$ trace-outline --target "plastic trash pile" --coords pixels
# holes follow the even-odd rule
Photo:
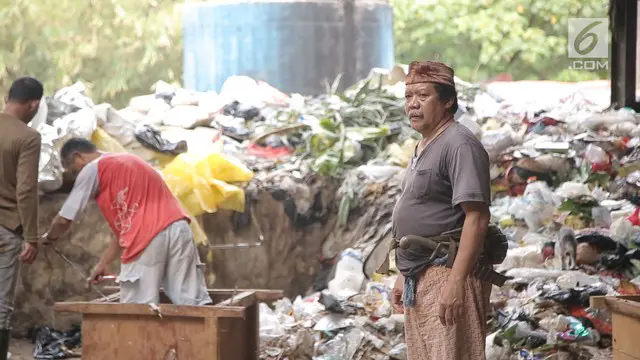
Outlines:
[[[367,282],[364,291],[360,291],[365,279],[362,273],[362,259],[359,250],[347,249],[342,254],[340,259],[337,263],[335,277],[329,282],[328,289],[303,297],[298,296],[293,302],[286,298],[277,302],[271,307],[264,303],[260,303],[260,323],[261,359],[312,359],[316,360],[361,359],[406,359],[406,346],[404,342],[403,327],[404,320],[402,315],[392,314],[390,299],[390,287],[393,283],[393,278],[381,279],[382,282]]]
[[[589,308],[588,298],[594,295],[639,294],[640,278],[640,117],[632,109],[608,110],[608,90],[597,83],[563,84],[544,82],[502,82],[479,85],[457,80],[459,110],[455,118],[479,136],[492,159],[493,218],[511,239],[510,255],[498,269],[513,278],[502,289],[494,289],[492,301],[495,311],[487,344],[488,359],[542,359],[551,354],[579,356],[609,348],[612,324],[606,315]],[[230,77],[219,92],[192,92],[163,82],[156,83],[152,94],[134,97],[124,109],[117,110],[107,104],[94,105],[81,83],[60,90],[47,99],[31,125],[43,134],[40,180],[44,192],[60,189],[64,179],[56,150],[69,135],[90,138],[104,151],[130,151],[160,168],[177,197],[193,215],[225,209],[244,211],[247,185],[277,183],[293,200],[293,215],[311,211],[312,195],[302,181],[309,172],[341,180],[338,226],[348,231],[354,214],[366,214],[373,201],[361,200],[386,194],[384,210],[372,215],[374,229],[359,237],[379,240],[388,234],[393,198],[398,196],[398,180],[418,140],[404,113],[404,66],[385,71],[375,68],[368,78],[339,93],[335,82],[323,96],[311,97],[284,94],[265,83],[243,76]],[[334,240],[331,257],[348,247],[357,248],[341,256],[336,276],[312,295],[261,307],[261,334],[264,358],[283,359],[403,359],[402,318],[391,314],[388,297],[392,279],[376,278],[362,268],[373,244],[343,244]]]
[[[463,84],[459,100],[463,110],[456,118],[479,136],[492,159],[493,221],[499,224],[511,240],[508,257],[497,269],[512,278],[503,288],[494,288],[492,296],[494,315],[491,320],[487,342],[487,358],[491,360],[563,358],[610,358],[612,324],[608,313],[590,308],[591,296],[640,294],[640,214],[638,196],[640,188],[640,151],[640,117],[631,109],[611,110],[602,105],[602,93],[570,89],[562,96],[537,102],[505,92],[500,96],[490,87]],[[402,171],[392,166],[405,166],[415,143],[409,136],[403,141],[391,142],[379,156],[356,169],[362,177],[347,176],[340,191],[343,200],[338,213],[347,216],[355,207],[348,202],[372,187],[364,178],[384,183],[389,176]],[[288,321],[283,323],[280,340],[288,338],[288,343],[300,343],[287,336],[300,336],[299,329],[309,333],[314,342],[313,352],[308,348],[303,358],[327,358],[327,345],[363,329],[365,324],[398,317],[390,314],[365,313],[367,319],[354,315],[349,323],[340,322],[341,332],[328,334],[310,329],[315,319],[302,316],[294,308]],[[353,296],[350,301],[366,295],[368,290],[362,268],[349,276],[351,283],[335,279],[328,283],[324,291],[339,301],[345,296]],[[400,343],[400,338],[387,337],[385,346],[379,347],[375,356],[393,358],[389,350]],[[359,352],[337,346],[343,359],[359,358]],[[315,294],[311,298],[299,299],[293,302],[320,304],[321,295]],[[280,352],[275,358],[299,358],[276,346]],[[390,220],[385,219],[375,224],[381,233]],[[323,317],[331,313],[326,307],[317,309]],[[388,293],[392,282],[382,280],[385,288]],[[361,299],[356,306],[366,307]],[[276,317],[284,314],[275,309]]]
[[[58,359],[79,358],[81,355],[80,346],[81,348],[81,328],[75,327],[66,332],[62,332],[48,327],[39,327],[32,330],[29,336],[35,345],[33,356],[34,359]]]

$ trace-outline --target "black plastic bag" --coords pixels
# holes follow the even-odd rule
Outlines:
[[[234,101],[225,105],[222,110],[224,115],[227,115],[242,118],[246,120],[264,120],[259,109],[253,106],[242,104],[237,101]]]
[[[319,303],[323,305],[324,305],[326,310],[330,312],[335,313],[341,314],[345,313],[345,310],[341,303],[334,297],[331,295],[326,293],[322,293],[320,294]]]
[[[638,274],[638,270],[631,260],[640,260],[640,249],[636,249],[626,250],[628,249],[621,244],[619,248],[616,252],[602,254],[600,263],[601,267],[610,270],[620,273],[629,278],[635,278]]]
[[[79,349],[81,345],[81,330],[79,326],[75,326],[70,330],[66,332],[61,332],[49,327],[42,327],[35,329],[30,332],[30,336],[35,344],[33,355],[34,359],[61,359],[76,358],[80,356],[80,351],[72,351],[75,349]]]
[[[155,151],[172,155],[177,155],[185,152],[188,150],[186,141],[180,141],[176,143],[172,143],[161,137],[160,132],[148,125],[144,125],[135,130],[135,138],[144,146]]]
[[[590,245],[594,248],[599,252],[603,252],[616,251],[618,243],[609,237],[595,232],[590,234],[579,236],[575,239],[579,243],[586,243]]]
[[[175,91],[167,91],[163,92],[159,92],[155,94],[156,98],[164,100],[168,105],[171,105],[171,102],[175,95]]]
[[[613,270],[622,271],[629,266],[633,266],[626,255],[628,252],[628,248],[618,242],[617,248],[613,251],[601,254],[601,261],[600,263],[602,267],[609,270]]]
[[[591,296],[602,296],[607,294],[606,290],[596,287],[580,287],[567,290],[561,290],[553,291],[545,295],[544,298],[551,300],[566,306],[580,306],[585,308],[590,306],[589,300]]]

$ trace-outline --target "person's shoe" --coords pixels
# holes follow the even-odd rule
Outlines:
[[[9,350],[9,343],[11,335],[11,330],[9,329],[0,329],[0,360],[7,360],[11,358],[11,355],[8,350]]]

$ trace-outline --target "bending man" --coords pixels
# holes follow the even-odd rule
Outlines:
[[[433,237],[462,228],[457,254],[452,258],[442,257],[433,259],[423,246],[396,249],[396,264],[402,275],[398,277],[393,292],[393,305],[398,312],[404,311],[406,318],[405,329],[409,360],[484,360],[485,336],[491,283],[472,274],[480,255],[489,223],[490,188],[489,157],[482,144],[469,129],[453,120],[458,106],[453,70],[440,62],[412,62],[406,80],[406,111],[413,129],[422,134],[422,140],[418,143],[402,183],[402,193],[393,211],[393,230],[396,240],[411,235],[423,237]]]
[[[61,149],[61,159],[66,170],[77,176],[71,193],[53,222],[47,236],[48,241],[54,241],[68,229],[73,221],[77,220],[90,199],[95,198],[101,211],[117,238],[113,238],[109,246],[92,272],[88,281],[97,282],[105,273],[108,266],[120,256],[121,261],[120,284],[121,303],[158,303],[160,286],[175,305],[206,305],[212,302],[207,291],[203,270],[189,225],[190,221],[158,172],[137,156],[130,154],[103,154],[89,141],[78,138],[67,140]]]

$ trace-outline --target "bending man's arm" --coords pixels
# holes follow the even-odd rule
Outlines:
[[[72,221],[64,218],[59,215],[56,215],[53,220],[47,233],[46,238],[47,240],[52,241],[56,240],[64,234],[71,227]]]
[[[53,221],[47,234],[47,240],[54,241],[64,234],[70,227],[73,221],[78,220],[82,211],[84,210],[88,202],[97,194],[98,188],[98,161],[93,161],[85,166],[79,173],[72,190],[60,211]]]
[[[112,237],[108,247],[105,251],[101,257],[100,262],[102,264],[106,267],[112,263],[119,258],[121,249],[118,241],[116,237]]]
[[[16,195],[18,211],[23,229],[23,237],[26,242],[35,243],[39,240],[38,229],[38,181],[39,163],[41,147],[41,138],[40,134],[35,134],[25,142],[21,149],[18,162]]]

